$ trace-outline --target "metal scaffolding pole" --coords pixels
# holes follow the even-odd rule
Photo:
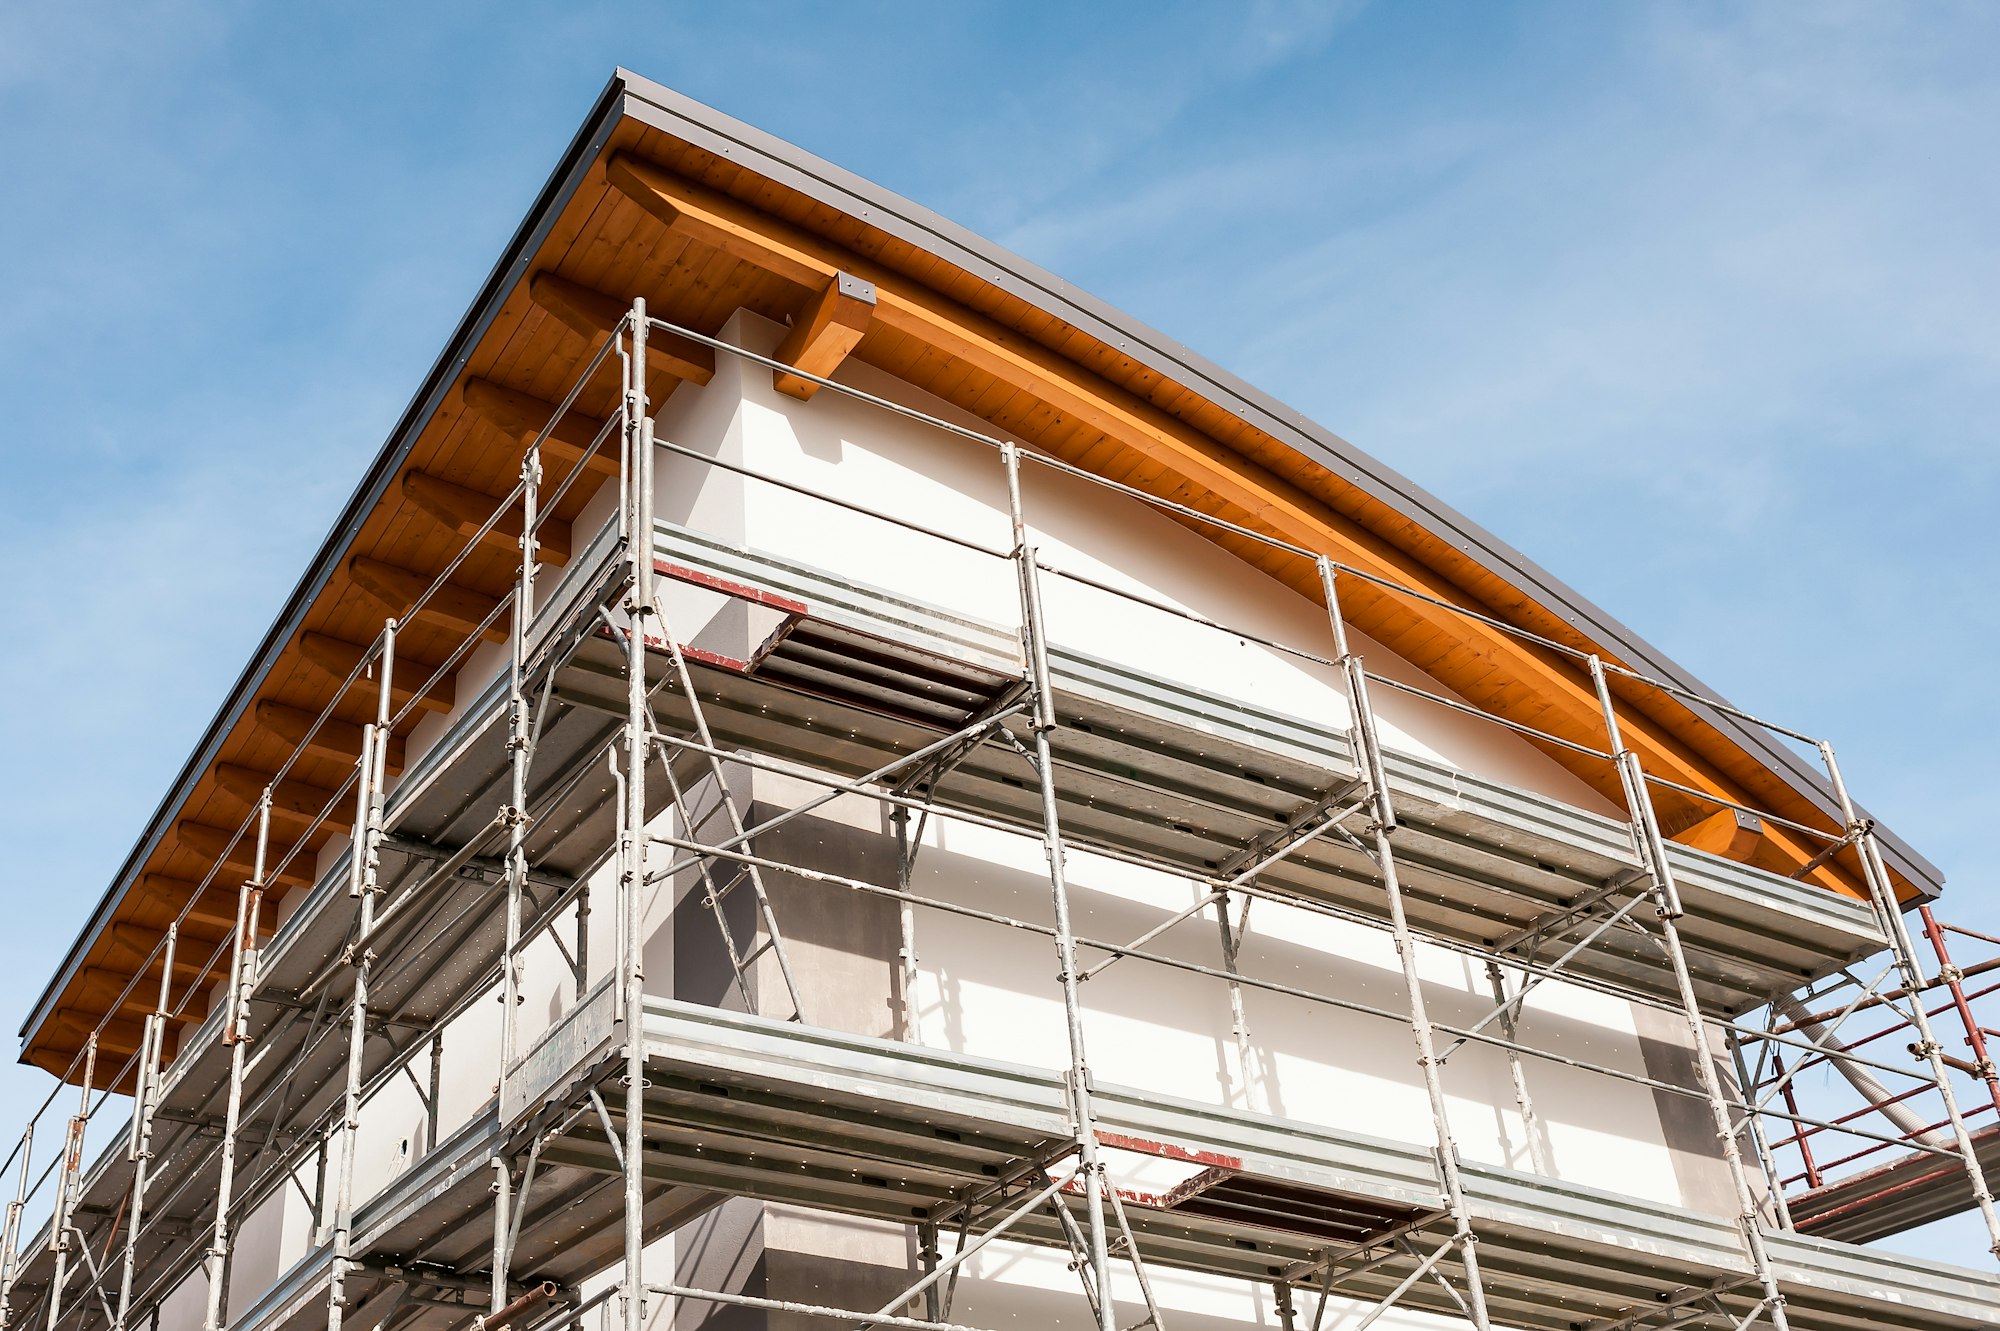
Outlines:
[[[909,900],[898,898],[899,945],[898,951],[900,1018],[899,1039],[914,1044],[922,1044],[921,1021],[917,999],[917,989],[920,977],[914,906]],[[900,805],[891,805],[888,814],[895,840],[897,891],[910,893],[918,843],[912,838],[909,809]],[[933,1227],[930,1252],[934,1255],[935,1236]],[[930,1320],[939,1320],[935,1309],[928,1315]]]
[[[0,1236],[0,1330],[12,1326],[12,1291],[18,1269],[21,1220],[30,1192],[32,1151],[36,1125],[42,1111],[38,1110],[25,1127],[18,1150],[19,1164],[16,1196],[8,1205],[4,1229]]]
[[[1224,969],[1232,976],[1227,985],[1230,1004],[1232,1038],[1237,1060],[1237,1073],[1244,1107],[1254,1109],[1263,1108],[1262,1086],[1254,1076],[1255,1059],[1249,1028],[1243,987],[1238,978],[1240,950],[1247,925],[1249,907],[1254,897],[1245,896],[1241,926],[1233,924],[1230,917],[1231,898],[1225,890],[1208,895],[1216,921]]]
[[[1607,740],[1625,793],[1634,852],[1651,877],[1651,890],[1660,927],[1659,938],[1673,974],[1689,1034],[1698,1080],[1711,1109],[1716,1137],[1729,1173],[1737,1206],[1739,1231],[1763,1296],[1746,1324],[1760,1312],[1768,1316],[1774,1331],[1790,1331],[1786,1305],[1762,1233],[1759,1205],[1743,1161],[1732,1107],[1721,1082],[1707,1024],[1693,985],[1677,922],[1684,913],[1638,754],[1625,745],[1603,663],[1593,654],[1587,663],[1605,725]]]
[[[1967,1183],[1986,1227],[1990,1252],[2000,1258],[2000,1215],[1954,1090],[1942,1046],[1936,1040],[1926,1008],[1925,985],[1872,821],[1861,817],[1847,789],[1830,743],[1820,740],[1819,747],[1835,796],[1859,855],[1874,911],[1891,948],[1910,1005],[1909,1018],[1919,1038],[1915,1052],[1927,1061],[1967,1174]]]
[[[1328,618],[1349,704],[1354,761],[1366,780],[1373,808],[1371,835],[1374,859],[1382,878],[1393,937],[1408,995],[1410,1023],[1433,1119],[1436,1161],[1443,1199],[1454,1225],[1454,1236],[1360,1325],[1368,1325],[1455,1244],[1459,1250],[1467,1289],[1468,1313],[1476,1331],[1489,1331],[1490,1324],[1473,1231],[1435,1045],[1435,1030],[1429,1016],[1418,965],[1416,940],[1409,923],[1391,839],[1396,823],[1376,721],[1367,694],[1367,676],[1359,657],[1352,651],[1342,613],[1333,561],[1322,554],[1317,562]]]
[[[130,1307],[139,1235],[143,1227],[148,1173],[152,1157],[152,1136],[157,1105],[165,1024],[171,1009],[172,979],[179,934],[179,920],[170,924],[163,942],[163,969],[156,1008],[146,1017],[135,1076],[134,1107],[127,1153],[133,1168],[116,1314],[111,1323],[116,1331],[124,1330]]]
[[[509,798],[497,819],[507,830],[505,866],[505,913],[501,981],[502,1022],[498,1077],[504,1083],[518,1056],[521,992],[522,904],[528,884],[527,835],[531,822],[527,789],[534,742],[525,678],[528,633],[535,612],[538,504],[542,472],[539,434],[529,445],[521,464],[521,529],[507,673],[508,705]],[[498,1318],[509,1305],[507,1228],[510,1221],[512,1162],[498,1153],[491,1162],[495,1173],[494,1237],[489,1318]]]
[[[1035,550],[1030,541],[1024,508],[1017,447],[1009,443],[1003,451],[1022,618],[1022,643],[1031,695],[1031,726],[1040,791],[1043,840],[1052,895],[1057,953],[1070,1053],[1069,1086],[1085,1201],[1089,1262],[1098,1296],[1096,1312],[1100,1331],[1118,1331],[1110,1276],[1111,1264],[1104,1198],[1107,1182],[1098,1153],[1092,1087],[1085,1046],[1075,940],[1072,928],[1050,734],[1057,724]]]
[[[1970,1006],[1970,997],[1963,986],[1968,974],[1952,960],[1945,936],[1947,927],[1939,924],[1928,905],[1922,905],[1917,912],[1924,932],[1939,966],[1939,977],[1950,996],[1951,1004],[1965,1031],[1965,1042],[1972,1055],[1972,1074],[1985,1085],[1989,1101],[1996,1112],[2000,1112],[2000,1072],[1988,1050],[1985,1034]]]
[[[792,1010],[786,1020],[805,1023],[800,991],[759,867],[753,863],[744,864],[718,888],[708,860],[698,866],[708,905],[714,917],[747,1011],[760,1011],[750,968],[766,951],[773,953]],[[719,808],[729,827],[729,844],[749,844],[750,835],[729,784],[729,775],[708,722],[705,709],[665,608],[656,605],[654,611],[675,683],[687,701],[695,737],[715,791],[716,806],[706,814],[696,815],[669,760],[663,762],[677,817],[692,840]],[[751,892],[758,923],[752,926],[753,945],[746,951],[739,948],[726,911],[726,898],[742,886]],[[763,943],[753,941],[760,925],[766,935]]]
[[[1517,1049],[1510,1047],[1506,1051],[1512,1085],[1522,1122],[1522,1129],[1531,1165],[1535,1173],[1547,1175],[1553,1171],[1542,1138],[1541,1128],[1527,1080],[1524,1062]],[[1503,1035],[1511,1044],[1519,1041],[1518,1021],[1524,995],[1509,992],[1504,974],[1497,962],[1488,959],[1485,968],[1492,994],[1504,1009],[1499,1019]]]
[[[72,1213],[81,1176],[84,1139],[90,1116],[90,1100],[99,1045],[97,1032],[93,1031],[85,1044],[84,1069],[78,1111],[69,1122],[58,1179],[58,1189],[50,1223],[50,1242],[54,1258],[52,1274],[47,1294],[46,1331],[56,1331],[62,1308],[62,1296],[68,1273],[68,1256],[74,1237]]]
[[[644,1038],[643,893],[646,882],[646,773],[650,755],[645,654],[647,623],[656,610],[653,559],[653,434],[646,388],[647,322],[645,300],[638,297],[632,307],[622,400],[626,488],[625,555],[628,565],[626,656],[627,710],[624,723],[624,801],[620,821],[620,1012],[623,1022],[625,1076],[623,1174],[623,1324],[626,1331],[644,1331],[643,1208],[645,1042]]]
[[[256,984],[256,943],[267,864],[272,793],[268,785],[259,797],[253,877],[240,888],[234,936],[231,941],[231,964],[228,997],[229,1009],[222,1036],[230,1051],[230,1067],[211,1242],[203,1260],[207,1284],[203,1331],[219,1331],[226,1315],[226,1277],[232,1235],[230,1217],[242,1111],[246,1056],[252,1041],[245,1028],[250,1014],[249,997]],[[137,1242],[138,1209],[135,1201],[131,1241]],[[121,1302],[121,1327],[126,1310]]]
[[[522,896],[527,886],[528,869],[525,842],[529,825],[527,787],[532,751],[531,721],[525,682],[527,631],[534,615],[537,503],[541,472],[539,444],[531,444],[521,466],[522,526],[519,541],[520,563],[512,612],[513,632],[509,635],[508,696],[509,801],[498,813],[507,830],[505,935],[502,971],[502,1027],[500,1073],[503,1078],[514,1062],[518,1040],[520,993],[520,964]]]
[[[397,622],[393,618],[385,622],[379,666],[381,672],[376,721],[364,727],[357,790],[357,815],[350,857],[350,894],[358,899],[355,933],[346,958],[355,973],[349,1012],[349,1043],[342,1114],[342,1150],[336,1186],[333,1250],[329,1276],[328,1331],[340,1331],[345,1302],[345,1280],[353,1266],[354,1179],[363,1092],[364,1049],[367,1036],[368,986],[374,958],[372,942],[383,817]]]
[[[1759,1163],[1766,1177],[1766,1194],[1773,1218],[1780,1230],[1792,1231],[1794,1227],[1784,1194],[1783,1177],[1763,1124],[1762,1114],[1753,1108],[1746,1108],[1743,1120],[1749,1130]],[[1747,1099],[1755,1094],[1757,1089],[1749,1062],[1745,1059],[1741,1039],[1735,1031],[1727,1031],[1725,1037],[1737,1074],[1739,1086]]]

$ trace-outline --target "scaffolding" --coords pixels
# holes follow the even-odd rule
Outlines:
[[[637,300],[526,452],[517,485],[428,588],[384,628],[313,725],[364,696],[373,710],[347,783],[274,836],[292,758],[276,772],[202,886],[249,864],[229,937],[190,964],[170,926],[3,1163],[17,1178],[0,1237],[0,1328],[122,1331],[150,1321],[193,1271],[205,1280],[204,1328],[578,1327],[590,1312],[639,1331],[664,1300],[929,1331],[948,1331],[967,1263],[1002,1237],[1063,1251],[1099,1331],[1167,1324],[1149,1272],[1174,1268],[1255,1282],[1286,1331],[1320,1328],[1343,1299],[1359,1304],[1358,1331],[1397,1306],[1442,1313],[1477,1327],[1961,1327],[1999,1322],[2000,1282],[1842,1243],[1888,1195],[1924,1213],[1973,1207],[2000,1252],[2000,1223],[1986,1179],[2000,1094],[1969,984],[1927,907],[1918,916],[1940,970],[1925,974],[1870,821],[1856,810],[1831,745],[1590,654],[975,430],[649,317]],[[1431,1115],[1424,1148],[1125,1090],[1092,1077],[1085,984],[1111,965],[1160,967],[1227,988],[1235,1037],[1247,1051],[1247,991],[1406,1026]],[[656,437],[645,385],[648,336],[661,330],[804,379],[982,451],[1003,476],[1011,538],[999,546],[836,498]],[[1462,1157],[1445,1086],[1451,1054],[1469,1043],[1504,1052],[1523,1122],[1535,1123],[1530,1067],[1541,1060],[1699,1103],[1734,1198],[1728,1221]],[[1305,562],[1325,596],[1325,639],[1305,646],[1233,628],[1045,557],[1022,475],[1039,467]],[[1011,568],[1018,621],[978,625],[655,520],[655,463],[664,455],[843,508]],[[844,1309],[683,1285],[647,1269],[647,1247],[730,1196],[782,1202],[907,1225],[921,1270],[880,1308]],[[1370,670],[1349,638],[1341,602],[1356,587],[1436,605],[1567,660],[1596,693],[1604,734],[1586,746]],[[921,1043],[913,1015],[920,908],[1045,938],[1056,959],[1067,1060],[1054,1072],[954,1054]],[[1344,724],[1281,717],[1080,658],[1051,637],[1043,586],[1053,579],[1234,636],[1338,678]],[[1646,693],[1723,711],[1816,753],[1841,817],[1824,828],[1742,806],[1649,772],[1620,725]],[[876,1040],[812,1026],[767,877],[890,901],[898,912],[903,1039]],[[1621,823],[1441,767],[1384,745],[1370,692],[1388,688],[1615,772],[1627,817]],[[1386,931],[1400,960],[1405,1005],[1396,1009],[1254,973],[1238,956],[1252,903]],[[1550,979],[1652,1008],[1685,1026],[1692,1085],[1524,1043],[1523,1005]],[[542,445],[593,376],[617,371],[622,404],[593,445],[618,452],[618,516],[543,594],[537,531],[587,469],[545,475]],[[915,889],[926,823],[934,818],[1041,841],[1049,916],[1018,918]],[[643,963],[645,889],[689,880],[711,916],[742,1013],[648,994]],[[397,633],[444,595],[467,553],[497,533],[518,539],[517,583],[422,683],[398,682]],[[1664,835],[1653,802],[1662,789],[1767,821],[1823,849],[1791,880],[1690,850]],[[1065,869],[1073,852],[1159,872],[1197,895],[1130,940],[1079,935]],[[766,853],[785,824],[850,797],[876,802],[896,840],[894,885]],[[310,1250],[245,1308],[229,1308],[231,1261],[245,1216],[292,1188],[313,1215]],[[393,786],[389,753],[419,703],[497,629],[509,642],[505,671]],[[445,1132],[444,1037],[454,1019],[497,990],[502,1012],[493,1103]],[[411,1166],[371,1198],[355,1195],[363,1116],[373,1096],[399,1082],[416,1088],[429,1128]],[[663,585],[689,586],[770,613],[779,625],[745,660],[697,647],[671,624]],[[1493,1007],[1462,1025],[1432,1015],[1419,971],[1419,944],[1460,953],[1488,975]],[[275,929],[267,893],[341,808],[353,810],[345,860]],[[530,1040],[520,1018],[524,955],[553,947],[575,978],[565,1013]],[[764,816],[731,790],[734,771],[779,775],[819,793]],[[1198,1170],[1164,1198],[1120,1185],[1118,1160],[1153,1156]],[[591,883],[607,863],[615,884],[613,957],[591,964]],[[1222,964],[1197,963],[1153,944],[1212,914]],[[1836,1069],[1863,1104],[1817,1113],[1799,1074]],[[1857,870],[1865,901],[1801,881],[1832,861]],[[1964,1026],[1970,1061],[1940,1044],[1933,1016]],[[116,1043],[118,1013],[144,1012],[136,1048]],[[53,1153],[45,1150],[65,1093],[78,1097]],[[1976,1081],[1993,1101],[1967,1112],[1960,1091]],[[1907,1036],[1910,1064],[1883,1055],[1894,1031]]]

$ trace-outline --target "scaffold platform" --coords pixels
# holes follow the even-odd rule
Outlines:
[[[648,1234],[664,1233],[733,1195],[907,1223],[928,1211],[948,1215],[959,1198],[990,1188],[1026,1160],[1047,1159],[1068,1136],[1067,1094],[1058,1073],[665,1000],[646,1003]],[[1301,1199],[1317,1199],[1316,1216],[1363,1217],[1402,1238],[1441,1234],[1433,1162],[1421,1147],[1101,1085],[1101,1140],[1118,1150],[1169,1151],[1214,1162],[1240,1178],[1284,1189],[1289,1213],[1220,1215],[1130,1197],[1126,1205],[1148,1262],[1263,1281],[1335,1258],[1391,1258],[1340,1285],[1342,1294],[1378,1299],[1418,1261],[1393,1241],[1300,1232]],[[361,1307],[379,1291],[426,1286],[427,1275],[475,1266],[490,1238],[490,1158],[542,1135],[540,1199],[523,1219],[515,1269],[527,1280],[577,1281],[615,1256],[620,1204],[617,1159],[585,1097],[592,1088],[611,1106],[617,1076],[599,1045],[573,1070],[572,1095],[509,1135],[493,1113],[469,1124],[360,1211]],[[1716,1290],[1739,1317],[1755,1302],[1737,1234],[1726,1219],[1470,1162],[1466,1174],[1493,1311],[1505,1325],[1565,1331],[1656,1309],[1689,1290]],[[2000,1326],[2000,1278],[1844,1244],[1773,1232],[1768,1236],[1794,1325],[1805,1331]],[[299,1331],[324,1315],[324,1252],[306,1259],[236,1324],[244,1331]],[[1064,1242],[1053,1219],[1038,1216],[1011,1232],[1028,1241],[1059,1247]],[[1438,1287],[1416,1285],[1405,1302],[1446,1316],[1456,1311]],[[586,1025],[601,1019],[585,1005],[567,1020]],[[572,1036],[558,1027],[543,1043],[562,1045]]]
[[[660,1001],[647,1005],[649,1053],[661,1072],[648,1106],[648,1178],[669,1185],[647,1207],[658,1233],[733,1194],[907,1220],[1066,1138],[1063,1086],[1057,1075]],[[789,623],[753,661],[687,657],[718,745],[845,779],[881,768],[994,705],[1022,678],[1018,648],[1008,632],[663,526],[655,546],[662,567],[786,604]],[[1088,659],[1054,645],[1056,787],[1070,841],[1201,878],[1357,780],[1344,731]],[[386,805],[379,948],[400,961],[374,979],[364,1074],[370,1085],[420,1056],[416,1039],[493,981],[503,949],[492,816],[508,772],[504,689],[497,681],[393,790]],[[1435,1165],[1427,1151],[1103,1088],[1101,1130],[1234,1161],[1223,1169],[1252,1182],[1189,1206],[1131,1206],[1149,1260],[1260,1279],[1326,1258],[1326,1235],[1288,1234],[1256,1213],[1258,1188],[1303,1189],[1330,1218],[1365,1239],[1364,1215],[1414,1235],[1437,1229]],[[1552,938],[1595,918],[1587,907],[1638,873],[1624,824],[1404,753],[1389,756],[1412,927],[1437,941],[1476,951],[1554,920]],[[1743,1279],[1741,1245],[1731,1222],[1468,1163],[1482,1250],[1504,1321],[1555,1329],[1587,1324],[1688,1287]],[[537,756],[531,886],[536,921],[560,911],[613,846],[616,817],[603,760],[623,712],[619,646],[599,612],[616,601],[621,552],[608,530],[576,561],[535,624],[531,678],[551,686]],[[346,1040],[336,1020],[353,981],[342,954],[352,940],[344,856],[282,924],[262,951],[254,995],[261,1032],[245,1083],[246,1196],[277,1188],[337,1101]],[[453,1295],[443,1272],[479,1266],[492,1154],[559,1084],[580,1095],[599,1074],[584,1051],[609,1038],[601,998],[580,1004],[510,1079],[505,1106],[446,1136],[357,1215],[358,1280]],[[1886,946],[1863,903],[1694,850],[1672,847],[1690,956],[1702,1001],[1719,1018],[1756,1006]],[[2000,1283],[1871,1251],[1772,1232],[1799,1327],[1966,1327],[2000,1322]],[[220,1008],[189,1034],[163,1088],[151,1185],[167,1218],[137,1254],[142,1290],[184,1269],[202,1236],[198,1177],[213,1150],[229,1069]],[[548,1195],[525,1224],[515,1270],[567,1282],[613,1259],[619,1207],[611,1149],[570,1098],[544,1155]],[[971,748],[926,796],[939,807],[1026,831],[1038,822],[1033,779],[1007,744]],[[1355,849],[1322,837],[1262,873],[1261,890],[1379,921],[1373,864]],[[1572,962],[1575,978],[1615,992],[1672,997],[1645,937],[1613,934]],[[324,1246],[235,1324],[274,1331],[321,1307]],[[129,1159],[114,1146],[81,1181],[77,1215],[109,1214],[129,1184]],[[31,1301],[49,1263],[47,1237],[28,1247],[15,1298]],[[1396,1257],[1355,1278],[1354,1293],[1378,1296],[1401,1276]],[[664,687],[654,697],[663,726],[687,734],[686,701]],[[550,1084],[525,1091],[517,1079],[552,1060],[561,1067]],[[1022,1237],[1059,1243],[1052,1220],[1024,1222]],[[648,667],[667,679],[666,652],[652,651]]]

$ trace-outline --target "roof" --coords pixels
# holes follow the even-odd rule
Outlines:
[[[237,825],[246,781],[282,762],[287,713],[313,709],[315,685],[330,697],[328,644],[373,635],[358,625],[381,614],[356,559],[422,573],[445,562],[449,530],[431,530],[445,500],[415,492],[410,476],[478,492],[506,487],[521,450],[466,402],[472,381],[545,398],[558,395],[587,354],[591,298],[645,296],[656,313],[709,333],[739,304],[785,318],[830,264],[868,276],[884,293],[884,315],[852,352],[984,415],[1000,428],[1113,475],[1282,535],[1306,531],[1431,593],[1672,683],[1693,697],[1624,697],[1647,718],[1635,739],[1710,788],[1800,821],[1837,827],[1834,803],[1819,772],[1773,736],[1700,699],[1722,700],[1634,632],[1499,539],[1361,450],[1175,342],[982,237],[782,141],[622,69],[612,77],[21,1029],[24,1057],[59,1072],[109,999],[103,987],[142,952],[117,930],[161,929],[194,886],[216,827]],[[1512,653],[1513,678],[1491,669],[1453,687],[1470,698],[1484,688],[1494,710],[1529,709],[1560,734],[1549,662],[1493,639],[1433,644],[1439,662]],[[1436,628],[1372,604],[1364,630],[1418,663]],[[1906,896],[1928,899],[1943,885],[1939,870],[1884,828],[1883,848]],[[337,785],[341,758],[330,748],[298,775]],[[462,570],[473,590],[506,582],[495,562]],[[1833,862],[1811,872],[1834,890],[1851,890],[1852,875]],[[1226,538],[1217,542],[1254,564],[1269,557]],[[1264,562],[1265,570],[1307,589],[1298,572]],[[951,389],[936,368],[957,358]]]

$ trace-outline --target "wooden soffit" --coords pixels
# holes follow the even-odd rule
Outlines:
[[[611,81],[237,685],[22,1030],[24,1058],[62,1074],[97,1019],[126,1012],[145,937],[157,937],[185,905],[204,928],[233,918],[246,852],[228,841],[311,717],[330,716],[278,791],[274,826],[305,873],[319,844],[348,827],[341,792],[372,705],[360,656],[388,614],[400,614],[451,562],[488,502],[514,486],[526,447],[636,295],[660,318],[710,336],[740,307],[791,327],[780,362],[822,376],[851,358],[898,377],[1051,454],[1115,481],[1293,543],[1456,606],[1697,691],[1701,686],[1623,627],[1447,507],[1344,443],[1175,344],[949,222],[742,124],[623,71]],[[1343,606],[1360,629],[1492,714],[1597,748],[1604,742],[1594,692],[1573,660],[1435,605],[1350,580]],[[1815,827],[1833,827],[1829,800],[1796,758],[1703,704],[1618,684],[1627,737],[1657,776]],[[427,609],[399,631],[399,658],[440,679],[399,679],[398,705],[415,700],[403,730],[454,699],[450,653],[468,631],[504,641],[509,625],[489,618],[510,584],[516,533],[501,527],[458,564]],[[545,443],[544,466],[581,471],[545,530],[538,558],[558,564],[569,555],[571,520],[616,467],[617,386],[608,370],[586,384]],[[1775,825],[1716,818],[1717,805],[1663,790],[1659,803],[1670,835],[1852,895],[1860,879],[1851,855],[1807,866],[1819,845]],[[714,351],[693,339],[654,335],[653,400],[714,374]],[[1310,562],[1195,523],[1229,554],[1317,600],[1320,587]],[[1934,894],[1938,871],[1892,837],[1887,849],[1906,895]],[[1548,753],[1616,803],[1612,773],[1555,746]],[[814,385],[780,371],[779,386],[804,397]]]

